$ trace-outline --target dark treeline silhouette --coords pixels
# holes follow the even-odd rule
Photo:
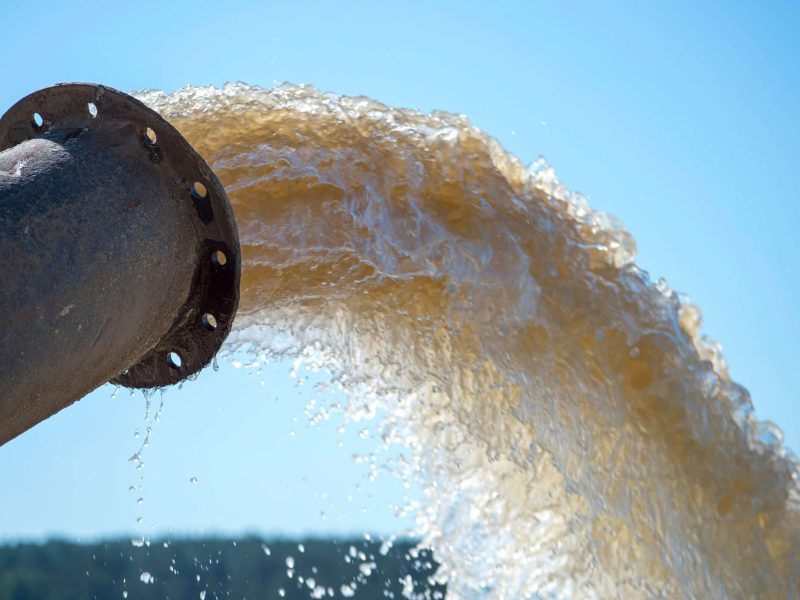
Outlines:
[[[445,598],[445,588],[431,580],[437,566],[429,551],[416,552],[414,541],[397,541],[389,547],[377,541],[357,539],[266,540],[254,537],[238,539],[198,539],[158,540],[139,546],[128,540],[81,543],[54,541],[43,543],[22,543],[0,546],[0,600],[74,600],[126,598],[130,600],[211,600],[232,598],[254,600],[262,599],[355,598],[365,599],[402,598]]]

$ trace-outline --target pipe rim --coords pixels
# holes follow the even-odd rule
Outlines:
[[[111,381],[116,384],[133,388],[152,388],[175,384],[195,374],[210,363],[231,330],[238,305],[241,267],[240,245],[234,216],[224,188],[206,162],[171,124],[157,113],[132,96],[106,86],[86,83],[65,83],[40,90],[21,99],[0,118],[0,152],[25,141],[44,136],[51,129],[64,126],[90,128],[96,123],[112,120],[122,126],[133,126],[147,150],[150,160],[160,165],[173,197],[177,196],[194,207],[192,223],[196,239],[196,266],[189,296],[170,328],[146,354]]]

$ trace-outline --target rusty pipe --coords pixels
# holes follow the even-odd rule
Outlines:
[[[4,263],[0,271],[0,446],[108,381],[130,387],[158,387],[174,384],[199,371],[210,362],[230,330],[238,303],[240,252],[234,217],[224,190],[206,163],[168,122],[136,99],[102,85],[62,84],[33,93],[14,105],[0,120],[0,253]]]

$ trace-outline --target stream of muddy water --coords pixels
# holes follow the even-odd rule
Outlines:
[[[238,221],[243,256],[241,305],[229,347],[249,346],[268,353],[303,353],[327,368],[350,395],[350,411],[382,411],[384,438],[407,447],[408,469],[419,475],[425,495],[416,520],[424,544],[434,549],[451,598],[800,598],[800,496],[797,464],[783,447],[778,429],[755,418],[748,392],[731,379],[718,345],[702,336],[700,311],[635,265],[635,241],[616,219],[593,211],[580,196],[562,186],[544,161],[525,165],[462,116],[393,109],[373,100],[323,94],[310,87],[286,85],[269,90],[237,83],[220,88],[186,88],[172,94],[145,91],[138,96],[169,119],[203,155],[226,187]]]

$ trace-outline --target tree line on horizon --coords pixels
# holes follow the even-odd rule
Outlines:
[[[117,598],[132,600],[217,600],[232,598],[254,600],[274,598],[288,600],[315,598],[399,599],[403,598],[439,600],[445,598],[446,588],[434,580],[437,564],[429,550],[418,550],[413,540],[400,540],[391,544],[370,539],[345,539],[267,540],[253,536],[244,538],[167,539],[156,541],[116,540],[87,543],[53,540],[42,543],[17,543],[0,546],[0,600],[103,600]]]

